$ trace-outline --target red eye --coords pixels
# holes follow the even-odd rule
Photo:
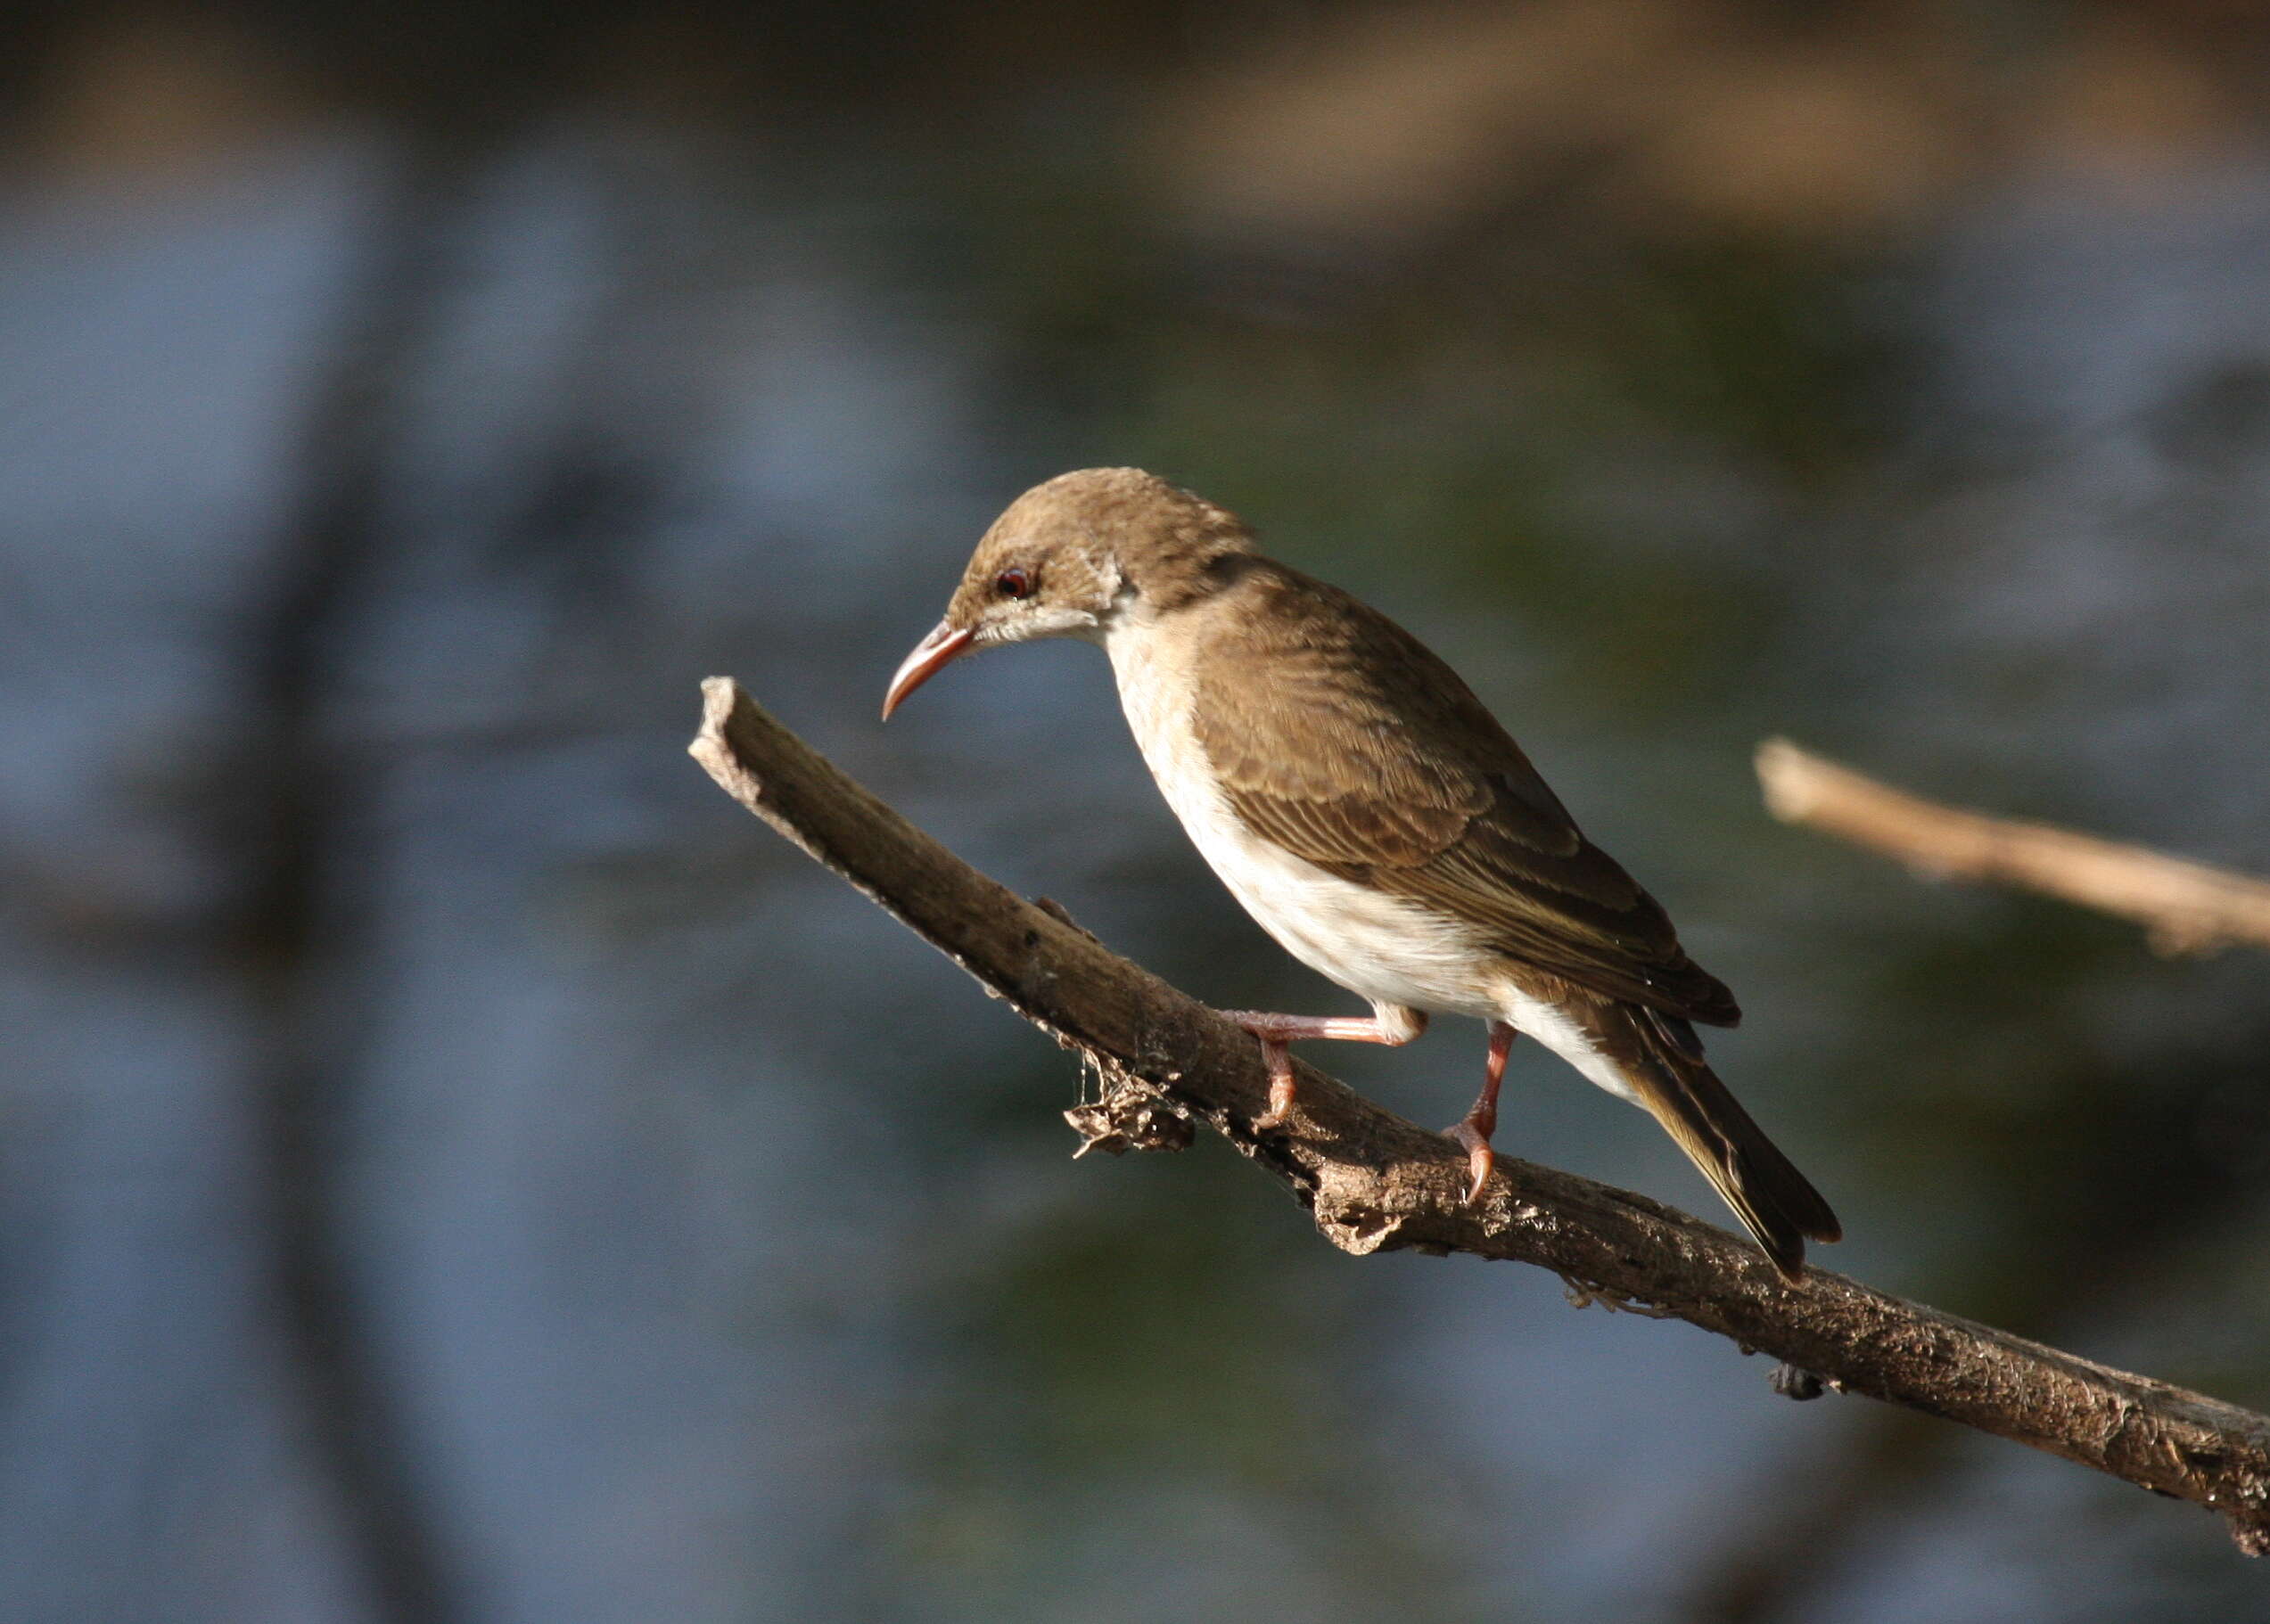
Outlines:
[[[1032,577],[1023,568],[1013,568],[1003,571],[997,577],[994,585],[997,591],[1003,595],[1018,599],[1027,598],[1034,589]]]

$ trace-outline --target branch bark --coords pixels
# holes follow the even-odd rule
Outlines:
[[[1175,1144],[1160,1128],[1161,1104],[1205,1121],[1287,1185],[1329,1242],[1355,1255],[1401,1249],[1525,1261],[1561,1274],[1580,1297],[1682,1319],[1854,1391],[1974,1426],[2221,1513],[2248,1554],[2270,1551],[2270,1418],[1888,1295],[1816,1267],[1789,1286],[1750,1243],[1634,1193],[1507,1157],[1479,1204],[1462,1205],[1464,1153],[1444,1138],[1381,1109],[1301,1062],[1296,1114],[1286,1128],[1257,1132],[1252,1123],[1266,1109],[1267,1080],[1256,1045],[1222,1016],[1107,949],[1055,908],[1029,902],[963,863],[783,728],[727,677],[704,683],[704,721],[689,751],[734,799],[941,950],[1018,1013],[1096,1066],[1106,1079],[1103,1102],[1073,1116],[1087,1149]]]
[[[2019,886],[2145,924],[2153,949],[2169,955],[2208,953],[2232,942],[2270,948],[2270,882],[2037,823],[2006,820],[1940,805],[1899,791],[1802,750],[1786,739],[1771,739],[1758,748],[1755,761],[1767,808],[1774,816],[1890,855],[1925,876]]]

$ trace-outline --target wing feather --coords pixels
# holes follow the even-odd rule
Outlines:
[[[1254,832],[1328,872],[1402,896],[1470,924],[1495,951],[1598,993],[1707,1024],[1734,1025],[1740,1013],[1729,989],[1687,957],[1663,908],[1608,855],[1589,841],[1510,736],[1447,666],[1394,623],[1337,589],[1255,556],[1238,588],[1255,599],[1236,620],[1237,649],[1204,660],[1194,716],[1199,739],[1233,812]]]

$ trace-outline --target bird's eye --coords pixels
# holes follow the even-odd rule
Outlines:
[[[994,585],[997,592],[1005,596],[1019,599],[1029,597],[1035,587],[1031,575],[1023,568],[1010,568],[997,576]]]

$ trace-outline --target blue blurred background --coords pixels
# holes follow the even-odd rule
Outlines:
[[[2270,17],[2262,4],[1564,0],[1496,4],[722,4],[48,3],[0,23],[0,1566],[9,1624],[642,1624],[653,1620],[2270,1620],[2270,1580],[2205,1516],[2021,1449],[1849,1398],[1792,1406],[1731,1346],[1681,1325],[1569,1309],[1554,1278],[1465,1259],[1345,1259],[1224,1148],[1071,1165],[1073,1062],[722,798],[684,756],[701,677],[721,671],[974,861],[1215,1003],[1327,1011],[1347,1002],[1268,944],[1205,873],[1148,783],[1094,651],[1062,644],[955,668],[884,731],[876,703],[995,510],[1065,467],[1140,463],[1245,513],[1275,553],[1382,604],[1457,663],[1749,1011],[1721,1067],[1838,1208],[1852,1238],[1827,1260],[1872,1283],[2243,1403],[2270,1405],[2270,1008],[2262,959],[2158,960],[2130,928],[2026,898],[1939,889],[1763,816],[1748,753],[1780,732],[1927,793],[2270,869]],[[1517,1057],[1504,1146],[1723,1217],[1655,1128],[1530,1049]],[[1315,1054],[1396,1111],[1447,1122],[1472,1095],[1480,1035],[1452,1022],[1411,1051]]]

